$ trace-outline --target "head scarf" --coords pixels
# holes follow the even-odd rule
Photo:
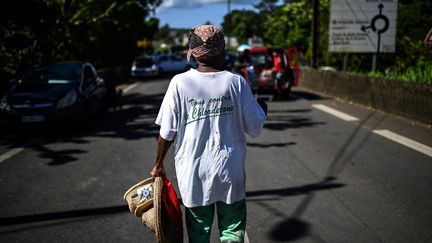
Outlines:
[[[187,54],[187,58],[189,61],[191,56],[194,56],[197,60],[204,61],[216,56],[221,53],[225,46],[224,34],[221,30],[212,25],[202,25],[191,29],[189,37],[189,49]],[[191,39],[195,39],[194,43],[191,43]],[[198,42],[195,40],[198,39]]]

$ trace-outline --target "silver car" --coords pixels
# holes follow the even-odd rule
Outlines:
[[[140,77],[155,76],[167,73],[178,73],[186,71],[197,66],[192,62],[188,62],[186,59],[177,57],[177,56],[170,54],[162,54],[160,55],[148,55],[137,57],[134,61],[131,68],[131,76],[134,78]]]

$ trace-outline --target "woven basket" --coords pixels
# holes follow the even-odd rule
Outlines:
[[[126,191],[123,198],[127,201],[130,211],[136,216],[141,218],[143,224],[155,234],[158,243],[183,243],[183,229],[175,228],[172,222],[168,221],[162,200],[163,180],[160,176],[155,178],[149,178],[136,184]],[[144,200],[140,197],[139,192],[143,188],[150,188],[154,191],[148,199]]]
[[[154,184],[155,178],[149,178],[139,182],[133,186],[128,190],[126,192],[123,197],[127,202],[129,207],[129,210],[138,217],[141,217],[143,213],[149,209],[153,206]],[[152,195],[148,198],[144,200],[141,199],[139,195],[138,191],[145,187],[152,187],[153,189],[153,195]]]

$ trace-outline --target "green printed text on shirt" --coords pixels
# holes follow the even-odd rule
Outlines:
[[[234,106],[232,104],[231,96],[222,96],[213,98],[207,99],[199,99],[191,98],[188,102],[191,106],[190,113],[186,117],[186,125],[207,118],[219,116],[232,114],[234,110]]]

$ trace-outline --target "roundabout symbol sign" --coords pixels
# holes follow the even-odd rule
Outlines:
[[[378,6],[379,12],[379,14],[374,16],[371,21],[369,26],[362,26],[361,29],[365,33],[369,28],[378,35],[377,44],[377,53],[381,52],[380,51],[381,41],[381,34],[387,31],[389,27],[390,23],[388,17],[382,14],[382,10],[384,6],[381,2]],[[378,26],[376,24],[381,22],[383,22],[383,24]]]

